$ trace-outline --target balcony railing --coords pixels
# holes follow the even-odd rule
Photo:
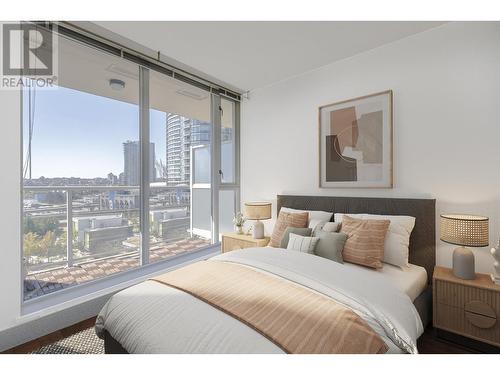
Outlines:
[[[24,264],[24,301],[64,289],[136,268],[141,266],[141,254],[140,211],[139,205],[140,187],[115,185],[99,186],[27,186],[23,188],[24,193],[23,218],[24,227],[23,252],[27,260]],[[170,261],[208,249],[213,245],[211,230],[211,209],[206,203],[210,198],[210,189],[190,188],[187,180],[183,186],[179,183],[152,182],[150,186],[149,207],[149,231],[148,262]]]
[[[66,208],[66,264],[70,268],[74,263],[73,250],[73,217],[95,215],[116,214],[126,212],[138,212],[140,208],[107,209],[101,210],[98,202],[88,202],[82,207],[90,210],[81,210],[78,212],[74,212],[73,207],[73,196],[75,192],[86,192],[129,191],[140,191],[139,186],[24,186],[24,192],[36,192],[40,193],[47,192],[64,192],[66,195],[66,205],[60,205],[54,204],[48,207],[36,208],[24,208],[24,214],[27,215],[36,213],[39,218],[43,212],[45,217],[60,217],[64,215],[64,208]],[[98,208],[97,212],[93,211]]]
[[[66,222],[66,255],[64,261],[59,260],[54,262],[46,261],[55,267],[65,266],[70,267],[75,264],[74,249],[75,244],[73,219],[77,217],[102,217],[106,215],[115,215],[122,214],[132,216],[135,212],[139,218],[138,198],[140,190],[139,186],[128,186],[110,185],[108,186],[24,186],[25,197],[30,194],[60,192],[65,194],[65,202],[47,204],[43,207],[30,207],[25,199],[23,212],[24,218],[38,219],[49,218],[56,218]],[[186,209],[186,213],[189,217],[190,201],[189,189],[179,187],[151,184],[150,190],[153,194],[161,192],[150,197],[150,212],[168,209]],[[109,208],[100,201],[101,197],[94,194],[104,192],[125,192],[120,196],[121,202],[127,203],[127,197],[131,201],[121,207],[112,204]],[[89,255],[77,257],[79,263],[108,256],[110,251],[96,252]],[[94,196],[85,202],[80,201],[76,208],[74,198],[77,193],[83,194],[88,193],[87,198]],[[186,189],[185,194],[177,194],[179,190]],[[137,195],[137,203],[133,202]],[[134,191],[137,194],[129,194]],[[123,250],[120,254],[126,254]],[[31,267],[34,269],[43,267]]]

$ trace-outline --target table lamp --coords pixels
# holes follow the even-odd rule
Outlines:
[[[245,215],[247,219],[252,220],[256,220],[253,226],[253,239],[260,239],[264,238],[264,224],[259,220],[266,220],[271,218],[271,203],[265,202],[246,202],[245,205]]]
[[[441,214],[441,234],[440,239],[445,242],[453,244],[460,245],[460,247],[456,248],[453,253],[453,274],[458,278],[470,280],[475,279],[475,267],[474,256],[471,250],[463,246],[478,247],[488,246],[489,242],[489,234],[488,217],[463,214]]]

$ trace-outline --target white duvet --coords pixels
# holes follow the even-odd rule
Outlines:
[[[105,329],[130,353],[283,353],[281,349],[253,329],[215,308],[186,293],[154,281],[146,281],[122,291],[113,296],[101,310],[96,323],[96,332],[101,338]],[[328,296],[349,307],[360,316],[379,334],[389,347],[388,353],[417,353],[416,341],[423,331],[422,322],[410,298],[404,293],[383,279],[377,278],[361,269],[350,267],[310,254],[271,248],[252,248],[222,254],[207,260],[238,263],[301,285]]]

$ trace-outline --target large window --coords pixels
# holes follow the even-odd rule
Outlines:
[[[237,140],[236,103],[158,72],[142,67],[132,62],[67,38],[60,35],[58,87],[51,90],[37,90],[26,88],[23,92],[23,298],[27,301],[157,262],[167,262],[218,244],[220,231],[228,229],[229,222],[238,206]]]

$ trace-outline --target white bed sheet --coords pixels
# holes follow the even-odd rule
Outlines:
[[[403,268],[387,264],[384,263],[383,268],[378,270],[368,268],[349,263],[343,263],[348,268],[362,269],[367,273],[374,275],[371,277],[382,279],[394,286],[409,296],[413,302],[427,287],[427,273],[424,267],[412,264],[407,267]]]
[[[281,349],[245,324],[188,294],[153,281],[146,281],[115,294],[103,308],[98,317],[95,328],[99,336],[106,330],[130,353],[281,353]],[[305,253],[265,248],[254,248],[225,253],[208,260],[237,263],[254,269],[304,286],[329,297],[350,308],[380,335],[389,348],[388,353],[416,352],[416,341],[423,331],[421,319],[409,296],[381,277],[376,277],[357,266],[352,269],[332,261]]]

